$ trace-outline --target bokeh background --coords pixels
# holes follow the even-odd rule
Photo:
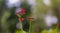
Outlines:
[[[9,0],[0,0],[0,33],[60,33],[60,0],[10,0],[10,3],[9,3]],[[19,10],[21,10],[21,8],[25,8],[23,10],[25,9],[25,14],[24,14],[21,16],[22,17],[25,19],[22,21],[23,31],[20,30],[20,27],[21,27],[20,22],[19,21],[18,18],[20,18],[16,14]],[[16,10],[18,11],[16,12]],[[32,19],[31,21],[30,19]],[[29,19],[29,18],[31,18]],[[18,9],[18,10],[17,10]]]

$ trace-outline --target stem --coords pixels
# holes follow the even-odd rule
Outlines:
[[[22,23],[19,19],[21,29],[21,33],[23,33],[23,28]]]
[[[22,33],[23,33],[23,29],[22,22],[20,22],[21,32]]]
[[[20,19],[21,16],[18,14],[17,15]]]
[[[33,21],[30,21],[30,25],[29,32],[30,33],[31,27],[31,22]]]

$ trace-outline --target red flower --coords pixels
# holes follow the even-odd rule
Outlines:
[[[23,7],[21,10],[22,15],[23,14],[25,13],[25,9]]]
[[[25,9],[23,8],[22,7],[19,11],[19,12],[16,13],[18,14],[24,14],[25,13]]]
[[[20,23],[21,22],[24,20],[21,16],[19,19]]]

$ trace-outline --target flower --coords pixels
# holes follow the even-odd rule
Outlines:
[[[23,14],[25,13],[25,9],[23,7],[21,10],[22,15]]]
[[[18,11],[17,14],[24,14],[25,13],[25,9],[24,8],[20,8],[22,9],[19,9],[19,13]]]
[[[21,16],[19,19],[20,23],[21,22],[24,20]]]

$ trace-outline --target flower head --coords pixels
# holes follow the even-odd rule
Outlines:
[[[20,23],[21,22],[24,20],[21,16],[19,19]]]
[[[20,11],[16,13],[18,14],[25,14],[25,10],[26,9],[22,8],[17,11]]]

